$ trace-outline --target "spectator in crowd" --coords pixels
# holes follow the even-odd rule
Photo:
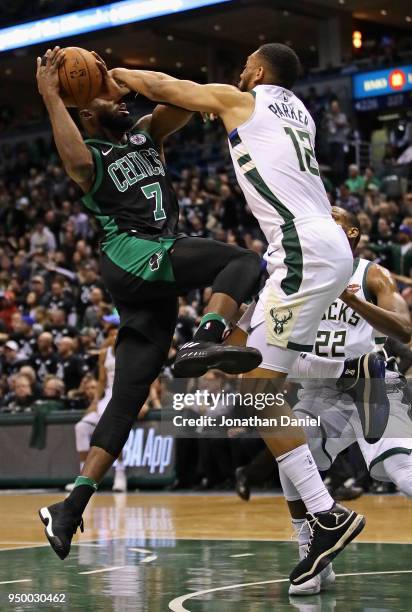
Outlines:
[[[31,235],[30,240],[30,249],[32,253],[40,251],[55,251],[57,246],[55,237],[48,227],[45,226],[43,219],[40,219],[36,222],[34,230]]]
[[[74,353],[75,344],[73,338],[64,335],[58,343],[58,354],[56,375],[63,380],[66,390],[70,391],[78,388],[83,377],[87,371],[87,367],[84,363],[80,355]]]
[[[56,374],[57,370],[57,357],[53,342],[53,335],[49,332],[42,332],[37,339],[37,349],[30,359],[30,364],[36,372],[37,380],[42,383],[47,374]]]
[[[99,324],[101,318],[103,313],[102,308],[105,304],[103,298],[103,291],[98,287],[94,287],[90,292],[89,298],[90,304],[86,309],[84,314],[83,321],[83,325],[87,327],[94,327]]]
[[[53,399],[60,400],[64,397],[65,393],[65,388],[64,383],[62,379],[56,376],[52,375],[46,375],[43,382],[42,393],[43,399]]]
[[[8,340],[5,344],[3,348],[3,353],[0,358],[1,375],[7,377],[7,378],[14,374],[18,372],[23,362],[23,361],[19,356],[19,347],[17,343],[13,340]]]
[[[349,123],[346,114],[341,111],[339,100],[333,100],[330,104],[329,110],[326,114],[326,125],[329,157],[335,182],[341,181],[344,175],[345,169],[345,149],[347,145],[349,130]]]
[[[359,198],[353,194],[351,194],[349,189],[346,183],[343,183],[340,187],[338,197],[336,201],[336,205],[355,214],[360,213],[361,209]]]
[[[67,324],[66,318],[67,319],[65,311],[62,309],[54,309],[50,311],[49,316],[50,323],[45,326],[45,330],[51,333],[53,337],[54,346],[58,346],[61,339],[65,336],[69,336],[73,338],[77,336],[77,332],[75,328]]]
[[[16,342],[19,347],[19,354],[24,358],[28,359],[34,352],[36,345],[36,340],[33,331],[33,325],[34,321],[31,317],[22,315],[21,312],[15,312],[11,318],[11,328],[10,339]]]
[[[350,193],[360,196],[363,194],[365,187],[365,178],[360,175],[359,167],[355,164],[350,164],[348,171],[348,177],[345,182],[345,186],[348,187]]]
[[[13,379],[11,386],[11,391],[5,399],[1,409],[2,412],[18,413],[30,411],[34,400],[30,379],[26,375],[18,374]]]

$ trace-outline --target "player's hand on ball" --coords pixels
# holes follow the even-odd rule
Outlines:
[[[113,71],[109,71],[104,61],[96,52],[92,51],[92,53],[96,60],[98,67],[101,72],[103,79],[102,87],[98,97],[104,99],[117,101],[130,92],[130,90],[123,84],[116,80],[113,75]]]
[[[44,97],[50,94],[55,94],[59,95],[60,85],[58,71],[59,67],[63,61],[65,56],[64,50],[60,49],[57,45],[53,50],[49,49],[46,52],[43,56],[37,58],[37,70],[36,75],[39,93]]]

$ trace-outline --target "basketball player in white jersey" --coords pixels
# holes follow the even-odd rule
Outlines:
[[[402,493],[412,498],[412,416],[406,390],[406,381],[395,369],[386,369],[386,385],[390,406],[390,416],[383,437],[372,445],[365,441],[359,416],[351,397],[336,388],[336,380],[343,376],[346,368],[351,368],[358,358],[383,344],[387,335],[407,344],[412,338],[412,327],[408,308],[387,270],[367,260],[355,258],[349,288],[328,307],[320,323],[313,354],[301,353],[291,369],[289,376],[301,382],[304,378],[303,388],[299,393],[299,400],[293,410],[296,417],[320,417],[321,426],[304,427],[311,451],[319,469],[323,471],[329,469],[338,454],[357,441],[372,476],[377,480],[392,481]],[[311,524],[306,519],[306,509],[298,492],[289,479],[281,471],[280,476],[283,489],[292,517],[292,523],[298,539],[300,557],[304,556],[311,536]],[[336,580],[330,563],[320,574],[299,585],[290,584],[289,594],[294,595],[309,595],[318,593]],[[356,216],[338,207],[333,207],[333,218],[345,231],[352,249],[356,248],[360,235],[359,223]],[[232,345],[242,341],[252,318],[253,304],[237,324],[237,329],[228,340]]]
[[[252,319],[247,345],[258,349],[264,357],[260,367],[245,376],[249,381],[248,390],[283,389],[283,383],[301,351],[312,351],[321,317],[328,306],[346,287],[352,272],[352,255],[344,231],[332,220],[330,206],[319,173],[314,151],[315,124],[307,109],[291,90],[300,70],[299,60],[293,50],[282,44],[265,44],[248,57],[238,88],[219,84],[200,85],[189,81],[180,81],[164,74],[118,68],[107,73],[102,61],[100,66],[105,78],[123,82],[129,90],[139,92],[151,99],[191,110],[214,114],[220,117],[228,133],[230,150],[238,180],[251,210],[258,221],[269,245],[266,257],[270,277],[260,297]],[[322,481],[301,429],[292,428],[275,437],[263,429],[260,433],[278,462],[280,471],[293,482],[314,521],[313,537],[306,556],[291,573],[291,581],[296,584],[302,583],[319,573],[364,527],[364,517],[339,506],[339,512]],[[188,376],[193,362],[202,358],[202,347],[193,342],[181,348],[177,362],[179,376]],[[365,358],[364,376],[383,376],[377,357]],[[264,416],[275,416],[267,407]]]
[[[95,428],[99,420],[111,398],[114,377],[115,365],[114,347],[117,335],[117,327],[113,326],[108,328],[108,332],[107,339],[104,346],[99,353],[98,376],[98,386],[96,399],[83,417],[75,426],[76,449],[79,455],[81,470],[90,448],[90,442]],[[127,482],[124,463],[119,458],[114,465],[115,475],[112,489],[116,492],[125,492],[127,489]],[[71,491],[74,487],[74,482],[65,486],[66,491]]]

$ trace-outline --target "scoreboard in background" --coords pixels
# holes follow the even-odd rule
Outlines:
[[[395,108],[407,105],[412,96],[412,66],[401,66],[352,75],[352,79],[354,104],[356,109],[360,111],[368,111]]]

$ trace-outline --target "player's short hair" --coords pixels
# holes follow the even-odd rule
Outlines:
[[[284,44],[278,43],[267,43],[258,48],[258,52],[265,60],[271,71],[276,82],[275,84],[286,88],[291,89],[301,73],[301,66],[299,58],[293,49]]]

